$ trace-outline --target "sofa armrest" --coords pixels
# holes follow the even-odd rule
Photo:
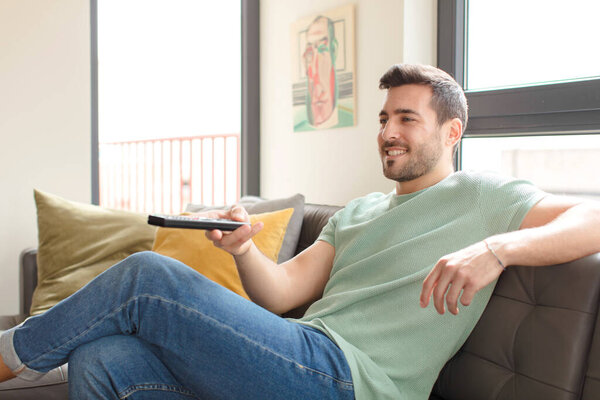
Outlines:
[[[32,298],[34,290],[37,285],[37,249],[33,248],[29,248],[22,251],[20,255],[20,313],[23,314],[29,315],[32,302]]]

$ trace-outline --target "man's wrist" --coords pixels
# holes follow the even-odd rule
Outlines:
[[[514,255],[516,250],[515,241],[510,239],[510,234],[503,234],[501,235],[493,236],[486,239],[484,241],[490,252],[497,258],[500,265],[505,269],[512,265],[515,265]]]
[[[253,248],[257,248],[254,244],[252,238],[248,241],[250,242],[246,249],[243,250],[239,253],[233,254],[232,252],[232,255],[237,262],[238,258],[239,260],[243,260],[243,258],[247,257],[252,252]],[[245,243],[243,246],[247,245]]]
[[[485,245],[487,249],[493,256],[496,260],[499,265],[502,269],[503,271],[506,270],[506,266],[498,255],[495,251],[493,247],[484,239],[483,242]]]

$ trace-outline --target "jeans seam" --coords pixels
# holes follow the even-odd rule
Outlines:
[[[146,294],[141,294],[127,300],[117,308],[96,320],[86,329],[76,336],[70,339],[62,345],[47,352],[28,362],[30,364],[34,363],[44,356],[55,353],[72,342],[86,334],[106,319],[121,311],[131,303],[137,301],[142,298],[158,300],[174,305],[201,316],[206,319],[212,321],[224,328],[229,330],[238,336],[260,348],[288,362],[293,364],[302,369],[308,370],[326,377],[342,384],[353,386],[353,382],[337,378],[325,373],[303,365],[282,355],[242,334],[228,325],[220,321],[197,310],[161,296]]]
[[[341,385],[343,390],[353,390],[354,387],[353,382],[340,379],[337,378],[325,373],[303,365],[288,359],[274,352],[271,353],[278,355],[281,358],[291,363],[295,364],[295,366],[302,370],[306,370],[330,379],[335,382]]]
[[[196,398],[195,394],[191,391],[187,389],[173,385],[159,384],[160,383],[153,384],[148,383],[144,384],[140,384],[129,386],[125,389],[119,392],[118,397],[122,400],[126,399],[133,394],[140,391],[160,390],[160,391],[177,393],[191,397]]]

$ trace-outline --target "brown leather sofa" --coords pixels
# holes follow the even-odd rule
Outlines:
[[[566,264],[541,268],[511,267],[501,276],[488,307],[468,340],[460,351],[447,363],[433,389],[430,400],[455,399],[466,400],[505,399],[542,400],[600,400],[600,322],[598,311],[600,288],[600,253]],[[0,400],[18,399],[23,400],[67,399],[67,370],[65,366],[52,371],[39,381],[30,383],[16,379],[0,384]],[[21,259],[21,315],[0,317],[0,330],[13,326],[24,319],[31,302],[31,296],[36,284],[36,250],[23,251]],[[339,207],[307,204],[305,210],[302,231],[297,251],[301,251],[313,242],[328,219]],[[293,310],[289,315],[300,315],[303,309]]]

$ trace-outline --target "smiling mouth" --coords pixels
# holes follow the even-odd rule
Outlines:
[[[386,161],[389,160],[395,159],[405,155],[408,151],[407,149],[402,149],[395,148],[391,149],[384,149],[385,159]]]
[[[397,156],[405,154],[408,151],[404,150],[386,150],[385,152],[387,156]]]

